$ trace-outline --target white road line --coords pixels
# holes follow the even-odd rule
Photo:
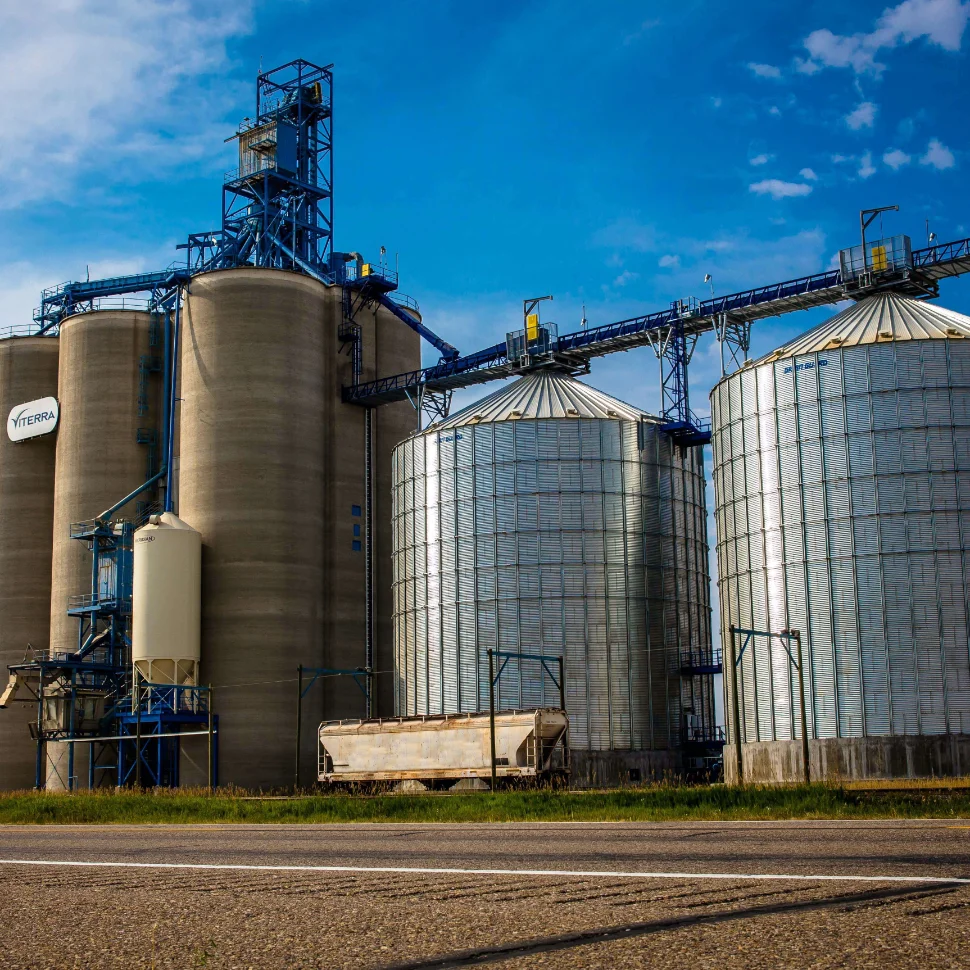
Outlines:
[[[521,876],[656,879],[777,880],[802,881],[970,884],[970,878],[921,875],[915,876],[832,874],[769,874],[702,872],[653,872],[535,869],[474,869],[427,867],[356,866],[171,863],[9,859],[0,859],[1,865],[11,865],[178,870],[224,870],[235,871],[377,873]]]

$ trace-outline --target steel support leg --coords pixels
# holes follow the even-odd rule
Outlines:
[[[732,319],[730,313],[724,312],[717,316],[715,322],[717,338],[719,343],[721,362],[721,373],[723,377],[740,369],[747,359],[750,348],[750,335],[751,327],[750,322]]]

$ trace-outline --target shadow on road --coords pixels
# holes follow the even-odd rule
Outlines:
[[[826,897],[758,905],[732,910],[598,928],[451,953],[425,959],[385,965],[377,970],[447,970],[484,964],[600,943],[624,940],[689,926],[717,924],[782,913],[808,912],[843,906],[849,911],[862,904],[883,905],[945,895],[958,891],[955,887],[942,886],[938,888],[899,888],[877,889]]]

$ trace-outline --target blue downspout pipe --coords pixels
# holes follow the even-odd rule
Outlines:
[[[445,341],[424,325],[416,318],[395,303],[387,296],[382,294],[378,299],[379,303],[391,312],[409,327],[434,346],[442,355],[445,360],[452,360],[459,357],[459,350],[449,343]]]
[[[182,289],[180,288],[176,296],[174,329],[171,338],[171,358],[169,379],[164,391],[167,401],[167,426],[165,430],[165,456],[164,469],[166,473],[166,482],[164,512],[173,512],[173,476],[175,409],[177,401],[176,390],[180,341],[180,314],[182,299]]]
[[[172,330],[172,309],[166,309],[165,313],[163,369],[162,412],[161,429],[161,443],[162,467],[167,468],[170,396],[168,389],[173,379]],[[167,491],[165,500],[167,505],[168,500]]]

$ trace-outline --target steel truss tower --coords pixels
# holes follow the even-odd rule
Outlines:
[[[239,168],[226,174],[223,190],[222,235],[219,260],[224,267],[244,265],[319,272],[327,271],[332,251],[333,203],[332,102],[332,64],[321,68],[304,60],[296,60],[257,76],[255,119],[245,119],[233,139],[238,143]]]

